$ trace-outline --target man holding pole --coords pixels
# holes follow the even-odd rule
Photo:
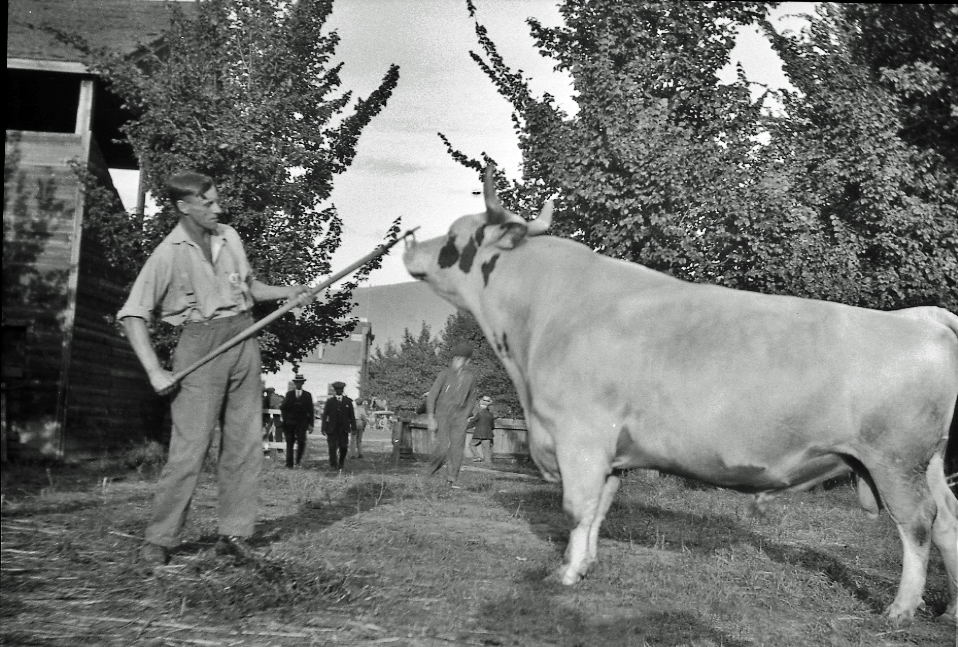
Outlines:
[[[198,361],[252,325],[251,309],[254,302],[292,299],[309,290],[304,286],[269,286],[254,278],[241,240],[233,228],[218,221],[222,211],[212,178],[188,170],[172,176],[167,182],[168,198],[181,217],[178,224],[153,252],[137,277],[127,302],[117,315],[156,392],[163,394],[177,389],[171,401],[172,429],[168,460],[159,479],[150,519],[140,557],[151,566],[164,564],[183,524],[217,425],[223,424],[218,467],[219,495],[219,539],[215,550],[248,558],[254,555],[245,540],[253,534],[257,503],[257,483],[262,459],[260,353],[255,335],[244,339],[180,378],[163,368],[151,343],[148,326],[155,313],[166,322],[183,328],[173,356],[174,370],[180,370]]]

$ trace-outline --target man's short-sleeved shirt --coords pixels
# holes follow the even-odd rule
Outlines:
[[[237,315],[252,309],[253,300],[250,291],[253,276],[242,242],[234,228],[220,223],[215,233],[211,235],[212,266],[199,246],[180,223],[155,249],[140,272],[123,307],[116,318],[139,317],[149,322],[156,316],[173,325],[181,325],[187,322],[204,321]]]

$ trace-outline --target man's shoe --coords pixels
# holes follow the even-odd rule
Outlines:
[[[244,537],[220,535],[215,547],[215,552],[219,555],[233,555],[248,560],[256,560],[259,556],[248,544]]]
[[[157,566],[161,566],[166,564],[168,559],[168,551],[166,547],[155,544],[146,541],[140,549],[140,560],[148,565]]]

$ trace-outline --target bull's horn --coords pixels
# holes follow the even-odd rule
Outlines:
[[[551,225],[554,207],[554,200],[548,200],[544,205],[538,217],[533,221],[528,224],[527,236],[533,236],[540,235],[546,232]]]
[[[490,163],[485,170],[483,184],[483,190],[487,213],[487,218],[488,224],[496,225],[504,223],[508,219],[506,210],[503,207],[496,193],[494,179],[495,163]]]

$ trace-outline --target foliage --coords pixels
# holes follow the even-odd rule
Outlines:
[[[901,123],[900,137],[910,145],[935,151],[946,161],[952,174],[958,173],[958,35],[958,7],[954,4],[919,4],[861,3],[845,7],[843,11],[859,35],[850,43],[873,77],[898,98],[898,116]]]
[[[339,40],[337,33],[322,31],[333,6],[331,0],[317,0],[289,3],[283,0],[208,0],[187,11],[172,3],[171,24],[158,47],[146,48],[134,59],[90,45],[76,34],[58,34],[79,48],[89,66],[106,80],[133,117],[124,130],[137,155],[152,195],[164,198],[163,180],[180,169],[195,168],[214,177],[230,224],[241,234],[257,278],[267,284],[305,283],[330,273],[330,258],[341,242],[342,220],[328,202],[334,177],[351,165],[360,132],[383,107],[398,82],[398,68],[392,65],[372,95],[352,103],[351,92],[340,92],[342,64],[330,64]],[[351,306],[351,289],[379,263],[373,261],[324,303],[310,305],[299,319],[289,314],[261,336],[265,370],[274,370],[281,362],[298,360],[319,343],[340,340],[356,322],[344,320]],[[87,224],[125,265],[141,266],[145,256],[172,228],[179,217],[167,203],[160,214],[141,220],[114,208],[93,209]],[[260,317],[277,306],[257,306]],[[396,236],[398,224],[387,235]]]
[[[439,342],[432,338],[429,327],[424,323],[419,335],[414,338],[406,328],[398,350],[390,340],[384,348],[380,346],[369,359],[366,372],[362,379],[360,390],[363,398],[386,399],[389,409],[396,411],[415,412],[423,399],[423,395],[431,386],[437,374],[445,366],[438,354]]]
[[[953,121],[937,107],[954,87],[953,63],[953,28],[927,41],[920,37],[929,20],[900,20],[909,11],[932,14],[931,23],[947,22],[948,10],[838,6],[826,5],[801,35],[780,36],[765,21],[769,3],[565,0],[560,8],[565,24],[551,29],[530,18],[531,31],[541,52],[572,76],[579,111],[568,116],[549,95],[533,96],[527,79],[507,66],[482,25],[475,24],[481,52],[472,56],[513,108],[513,121],[523,155],[522,181],[497,180],[505,205],[517,212],[535,211],[549,195],[557,195],[553,233],[582,241],[599,252],[640,263],[682,278],[771,293],[793,294],[879,308],[935,303],[958,311],[955,173],[949,170],[947,145],[929,143],[953,129]],[[764,104],[769,92],[753,101],[741,67],[736,83],[721,85],[715,73],[728,63],[738,27],[762,23],[798,92],[781,93],[785,114],[775,116]],[[484,164],[456,149],[443,137],[453,158],[478,171]],[[904,41],[922,43],[903,58],[890,56]],[[885,35],[880,26],[894,19],[898,28]],[[933,135],[917,136],[916,123]]]
[[[824,274],[816,279],[828,297],[848,303],[886,309],[932,303],[958,311],[958,166],[953,166],[935,146],[929,146],[907,122],[916,118],[916,106],[907,103],[907,92],[883,82],[876,40],[885,37],[873,29],[861,29],[857,14],[873,20],[887,9],[875,7],[823,5],[801,36],[778,36],[767,22],[764,27],[797,92],[781,91],[786,116],[771,123],[771,142],[761,152],[765,168],[791,178],[783,195],[789,199],[789,209],[796,215],[806,213],[822,231],[813,254],[804,259],[811,267],[834,267],[834,277]],[[890,6],[885,20],[898,24],[901,30],[920,26],[896,16],[902,12],[918,14],[926,10],[922,6]],[[922,127],[935,129],[938,137],[944,137],[947,124],[928,119]]]
[[[417,337],[413,337],[407,329],[398,349],[390,341],[384,348],[380,347],[370,359],[365,377],[360,389],[364,397],[386,399],[391,410],[415,412],[423,402],[423,396],[430,388],[439,372],[451,363],[453,346],[465,340],[474,346],[471,366],[477,373],[478,396],[488,395],[494,399],[493,411],[500,417],[522,417],[522,411],[512,383],[472,315],[459,311],[449,317],[441,334],[436,339],[431,336],[429,327],[425,324]]]

